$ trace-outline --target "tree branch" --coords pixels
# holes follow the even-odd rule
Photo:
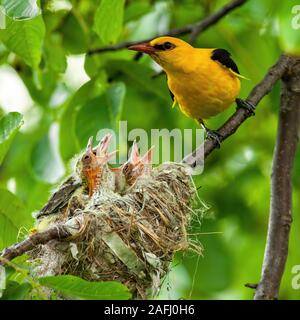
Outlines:
[[[169,31],[166,35],[173,36],[178,36],[187,34],[191,32],[190,42],[193,43],[196,39],[198,35],[209,27],[217,23],[221,18],[225,16],[231,11],[245,3],[248,0],[234,0],[229,3],[213,14],[202,20],[202,21],[187,25],[183,27],[174,29]],[[112,51],[116,51],[127,48],[127,47],[138,43],[152,40],[153,38],[137,41],[128,41],[124,42],[114,45],[100,48],[90,49],[88,52],[89,55],[97,54]],[[162,36],[158,34],[157,36]]]
[[[289,234],[292,221],[292,170],[299,136],[300,122],[300,59],[292,58],[289,67],[283,78],[283,86],[281,92],[281,102],[277,138],[273,159],[273,164],[271,180],[271,199],[268,232],[263,265],[261,279],[255,294],[254,299],[259,300],[270,300],[277,299],[281,280],[283,274],[288,253]]]
[[[262,98],[270,92],[277,80],[281,78],[287,69],[292,60],[292,58],[286,55],[282,55],[274,66],[272,66],[262,81],[258,84],[253,89],[246,100],[255,106],[259,103]],[[220,142],[222,142],[234,133],[245,120],[251,116],[251,113],[245,109],[241,108],[236,110],[236,112],[217,130],[220,135]],[[219,147],[218,146],[217,142],[213,140],[208,139],[191,154],[182,161],[192,167],[196,167],[197,163],[201,163],[203,153],[205,158],[214,150]]]
[[[25,253],[33,249],[38,245],[47,243],[52,240],[56,239],[57,240],[62,240],[66,238],[71,236],[71,233],[66,229],[64,225],[57,225],[50,228],[44,232],[38,233],[33,234],[26,239],[18,243],[12,245],[4,250],[0,256],[0,265],[4,265],[6,262],[11,260],[18,256],[20,256]]]

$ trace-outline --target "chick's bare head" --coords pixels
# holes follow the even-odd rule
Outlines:
[[[96,148],[93,148],[93,137],[90,137],[85,152],[82,156],[80,160],[81,164],[81,176],[87,184],[90,197],[97,187],[101,184],[101,180],[103,172],[107,166],[107,162],[116,152],[108,153],[109,144],[111,139],[111,134],[106,134],[99,143]]]

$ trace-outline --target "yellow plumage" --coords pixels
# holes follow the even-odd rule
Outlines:
[[[170,37],[161,37],[151,41],[150,44],[153,47],[169,42],[177,47],[173,50],[157,51],[150,55],[157,63],[161,65],[167,75],[169,88],[179,105],[182,112],[186,115],[194,119],[206,119],[216,115],[229,107],[235,100],[239,94],[240,90],[240,84],[239,75],[219,62],[211,59],[212,54],[214,49],[198,49],[179,39]]]

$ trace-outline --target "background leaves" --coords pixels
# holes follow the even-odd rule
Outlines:
[[[195,0],[140,0],[64,1],[48,0],[39,2],[42,15],[21,21],[6,17],[6,29],[0,29],[0,250],[26,235],[33,224],[32,213],[41,208],[61,178],[69,173],[73,160],[86,144],[88,136],[97,135],[99,129],[116,129],[119,120],[126,120],[128,129],[143,128],[150,135],[152,129],[197,129],[196,123],[182,115],[178,109],[170,109],[172,102],[169,96],[165,76],[152,77],[160,70],[147,55],[136,61],[135,53],[126,49],[90,55],[88,50],[125,41],[142,40],[197,21],[214,12],[228,1],[222,0],[201,1]],[[271,163],[276,131],[280,89],[279,84],[260,104],[255,116],[250,119],[216,152],[206,162],[203,174],[195,178],[201,200],[210,208],[201,224],[196,218],[190,232],[194,234],[195,240],[203,244],[205,256],[199,257],[190,253],[179,253],[175,258],[172,271],[165,281],[161,298],[226,299],[252,299],[252,291],[243,286],[248,282],[255,283],[259,280],[267,227],[269,204]],[[221,47],[230,51],[242,74],[251,80],[242,82],[241,95],[243,99],[284,51],[295,54],[300,52],[299,29],[292,29],[292,23],[299,21],[294,6],[300,4],[294,1],[251,0],[199,35],[195,46],[200,47]],[[299,247],[300,213],[300,152],[298,149],[294,174],[294,215],[287,266],[281,288],[281,299],[299,299],[299,292],[291,287],[292,267],[300,263]],[[82,285],[93,298],[99,298],[100,289],[80,280],[81,279],[40,280],[72,297],[80,297]],[[6,289],[3,293],[6,299],[32,299],[40,296],[31,296],[27,278],[12,269],[12,275],[7,274]],[[28,9],[27,4],[37,2],[6,0],[2,2],[14,18],[22,12],[22,18],[36,13],[38,8]],[[210,128],[217,128],[234,112],[233,107],[207,123]],[[125,289],[100,283],[103,290],[117,288],[116,297],[129,299]],[[17,264],[27,272],[31,268],[21,259]],[[131,142],[117,147],[121,150],[130,147]],[[63,288],[61,282],[68,283]]]
[[[122,31],[123,18],[124,10],[124,6],[125,0],[102,0],[99,6],[96,11],[94,21],[94,28],[96,32],[99,36],[103,43],[104,44],[115,43],[120,35]]]
[[[26,19],[33,18],[40,14],[41,13],[36,0],[30,1],[7,0],[2,0],[1,4],[5,10],[6,15],[7,15],[12,18],[21,20]]]
[[[278,15],[279,37],[280,43],[283,49],[288,53],[296,55],[296,54],[300,55],[300,38],[299,34],[300,30],[300,6],[298,1],[294,0],[289,0],[291,1],[286,1],[282,2],[279,6]]]
[[[22,123],[22,115],[16,112],[12,112],[4,116],[0,119],[0,164],[1,164],[6,154],[13,139],[16,134]]]
[[[4,300],[24,300],[27,296],[32,288],[29,283],[25,283],[19,284],[18,282],[14,281],[8,281],[6,287],[6,289],[3,294],[1,299]]]
[[[63,276],[47,277],[39,278],[39,282],[44,286],[54,289],[69,297],[75,297],[83,299],[94,300],[124,300],[129,299],[131,295],[127,287],[120,283],[114,282],[89,282],[77,277],[69,275],[61,275]]]
[[[32,19],[19,21],[7,18],[6,23],[6,30],[0,30],[0,38],[7,48],[18,55],[23,58],[25,63],[26,63],[33,68],[37,68],[41,60],[41,52],[45,28],[43,19],[39,16]]]
[[[20,229],[24,227],[24,232],[26,235],[26,228],[30,228],[32,226],[33,220],[26,210],[26,208],[22,202],[13,194],[5,189],[1,189],[0,192],[0,246],[0,250],[11,244],[16,241]]]

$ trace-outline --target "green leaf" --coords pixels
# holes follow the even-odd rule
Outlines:
[[[41,69],[41,68],[31,70],[27,69],[26,72],[19,73],[19,75],[22,79],[31,96],[34,101],[38,102],[39,105],[43,107],[48,107],[50,98],[53,94],[55,89],[57,86],[57,82],[59,78],[58,72],[53,69],[57,67],[52,68],[52,66],[45,65],[45,68]],[[46,53],[46,48],[45,53]]]
[[[1,164],[9,148],[12,141],[20,127],[23,123],[22,118],[24,117],[19,113],[15,112],[11,112],[6,115],[2,118],[0,120],[0,164]]]
[[[70,275],[62,275],[60,276],[52,276],[39,278],[39,282],[44,286],[48,287],[52,289],[60,291],[64,294],[68,296],[77,298],[95,300],[125,300],[130,299],[131,295],[127,287],[122,284],[118,282],[109,281],[103,282],[89,282],[78,277]]]
[[[126,7],[124,15],[124,22],[127,22],[132,20],[136,20],[140,18],[142,16],[150,12],[152,9],[151,5],[147,2],[140,1],[138,2],[130,2]]]
[[[122,31],[123,20],[124,8],[124,0],[102,0],[99,6],[96,11],[94,21],[94,29],[99,36],[103,43],[104,44],[115,43],[120,35]]]
[[[0,38],[7,47],[9,49],[24,59],[25,63],[34,68],[37,68],[41,60],[42,49],[42,45],[45,32],[45,26],[42,17],[38,16],[33,19],[27,20],[17,21],[9,18],[5,19],[7,20],[6,27],[4,30],[0,30]]]
[[[15,281],[19,283],[23,283],[27,281],[28,279],[29,272],[33,262],[29,262],[30,257],[26,254],[22,255],[14,258],[13,261],[14,267],[6,265],[5,266],[6,280],[6,284],[10,281]],[[17,268],[18,270],[15,269],[15,266],[19,267]]]
[[[122,71],[126,76],[134,81],[137,85],[141,87],[145,90],[152,93],[166,101],[170,103],[170,99],[169,95],[167,91],[166,83],[165,79],[154,79],[152,78],[154,71],[150,68],[144,65],[131,61],[117,60],[113,60],[115,61],[110,61],[107,65],[108,70],[112,72],[118,72]]]
[[[14,19],[30,19],[35,17],[40,14],[41,14],[41,11],[38,6],[36,0],[31,1],[9,0],[2,0],[2,2],[1,3],[5,10],[5,14]]]
[[[61,28],[63,36],[63,44],[65,49],[71,54],[79,54],[86,53],[89,45],[89,41],[87,33],[87,29],[82,18],[77,11],[73,10],[64,18],[64,22]]]
[[[121,116],[122,114],[125,95],[126,91],[126,87],[124,83],[122,82],[116,82],[118,83],[113,83],[106,93],[108,107],[111,117],[111,122],[113,126],[117,126],[118,122],[121,120]]]
[[[5,265],[5,276],[8,281],[10,278],[11,277],[16,273],[16,270],[11,266]]]
[[[124,84],[120,82],[112,84],[105,94],[101,94],[92,99],[89,100],[84,103],[76,114],[75,123],[75,133],[81,150],[85,146],[89,137],[92,136],[96,137],[99,130],[106,129],[116,129],[117,123],[121,117],[121,116],[126,88]]]
[[[280,44],[283,50],[287,53],[300,56],[300,3],[296,0],[290,1],[281,1],[280,6],[278,13],[279,31],[278,35]]]
[[[1,300],[24,300],[30,291],[32,287],[31,286],[29,283],[23,283],[19,284],[18,282],[14,281],[7,281],[7,287],[2,296]]]
[[[24,156],[26,159],[23,163],[23,169],[21,164],[15,164],[19,170],[16,172],[10,174],[15,176],[16,186],[16,195],[21,199],[26,202],[26,208],[28,212],[32,212],[40,209],[44,206],[53,190],[53,185],[42,181],[37,179],[36,178],[30,165],[30,156],[31,152],[27,151],[28,155]],[[26,162],[27,166],[24,166],[24,162]],[[11,157],[15,157],[15,155],[11,155]],[[30,147],[28,145],[26,149]]]
[[[17,241],[18,233],[21,227],[29,228],[33,224],[33,219],[30,214],[26,211],[23,203],[13,194],[7,190],[4,189],[0,189],[0,250],[9,245]]]
[[[77,138],[81,148],[85,147],[89,137],[92,136],[96,137],[99,130],[102,129],[113,129],[113,124],[111,123],[111,119],[105,95],[101,95],[96,98],[89,101],[81,107],[76,117],[75,130]]]
[[[61,169],[61,165],[55,154],[53,146],[49,138],[48,133],[41,138],[35,146],[32,151],[30,162],[31,163],[31,167],[35,175],[39,180],[50,183],[54,183],[58,181],[61,177],[63,173]]]
[[[78,110],[86,101],[95,97],[104,92],[106,85],[106,76],[103,72],[98,74],[98,76],[92,79],[86,83],[77,91],[73,97],[67,104],[64,111],[60,121],[60,129],[59,133],[60,147],[60,151],[61,155],[64,160],[68,160],[78,152],[80,151],[80,147],[77,141],[75,130],[75,124]]]
[[[67,62],[66,55],[63,48],[61,44],[61,38],[57,36],[52,35],[47,37],[45,43],[45,55],[47,63],[47,66],[53,70],[55,72],[59,73],[63,73],[65,70],[67,66]]]

